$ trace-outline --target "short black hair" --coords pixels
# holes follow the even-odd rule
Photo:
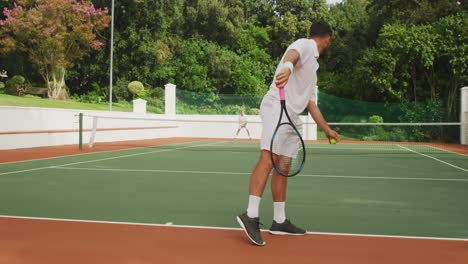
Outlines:
[[[318,36],[320,37],[327,36],[325,35],[333,36],[333,30],[331,26],[325,21],[320,21],[313,23],[310,28],[310,37]]]

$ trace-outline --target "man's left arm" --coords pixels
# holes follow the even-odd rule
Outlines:
[[[315,102],[310,100],[307,106],[307,108],[312,117],[315,121],[320,129],[324,132],[328,139],[333,138],[337,141],[340,141],[339,136],[337,132],[331,129],[326,121],[317,105],[316,106]]]

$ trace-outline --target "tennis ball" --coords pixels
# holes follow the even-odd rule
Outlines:
[[[336,144],[337,143],[336,139],[332,138],[330,138],[330,144]]]

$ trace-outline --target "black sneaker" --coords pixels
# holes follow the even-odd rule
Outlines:
[[[263,240],[261,236],[259,225],[260,225],[259,218],[252,218],[248,217],[247,212],[246,212],[238,216],[237,215],[237,220],[240,226],[242,227],[249,238],[255,245],[262,246],[266,244]]]
[[[304,235],[307,231],[303,229],[298,227],[293,224],[287,219],[282,223],[280,223],[280,224],[275,221],[273,221],[273,223],[269,231],[270,234],[277,235]]]

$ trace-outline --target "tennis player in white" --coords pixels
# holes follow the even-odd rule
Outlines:
[[[242,109],[240,112],[239,119],[239,127],[236,133],[236,138],[238,137],[241,130],[244,129],[245,129],[249,137],[250,140],[251,138],[251,137],[249,129],[247,127],[247,116],[246,118],[245,113]]]
[[[277,68],[273,82],[263,99],[260,108],[262,123],[261,152],[258,162],[250,177],[250,186],[248,206],[246,212],[238,216],[237,220],[251,241],[257,245],[266,245],[261,236],[259,225],[259,206],[269,175],[272,170],[272,165],[269,152],[271,139],[279,118],[281,106],[279,96],[278,87],[285,87],[287,110],[298,131],[302,131],[302,123],[299,116],[306,108],[319,127],[329,139],[333,138],[339,141],[339,135],[329,127],[323,116],[314,101],[317,93],[317,71],[319,67],[318,60],[319,56],[324,53],[330,44],[333,31],[328,23],[321,21],[311,25],[309,39],[298,39],[288,47]],[[280,175],[273,171],[271,187],[274,203],[274,219],[269,231],[271,234],[286,235],[303,235],[307,231],[294,225],[286,218],[285,207],[287,184],[287,178]]]

